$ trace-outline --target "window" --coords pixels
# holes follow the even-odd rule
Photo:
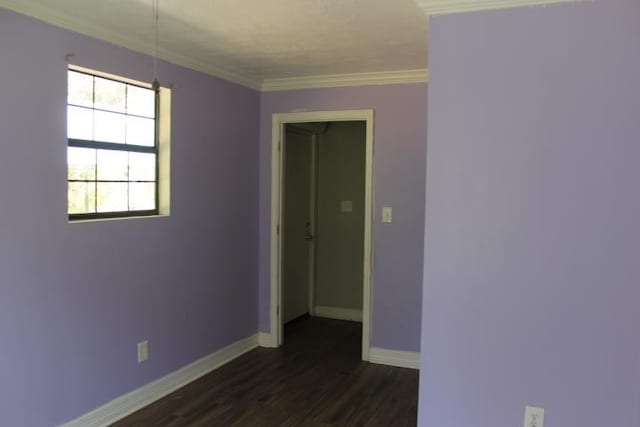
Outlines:
[[[109,78],[74,69],[68,69],[67,131],[68,145],[67,152],[68,174],[68,215],[71,220],[149,215],[155,215],[159,213],[158,204],[158,96],[152,89],[126,81]]]

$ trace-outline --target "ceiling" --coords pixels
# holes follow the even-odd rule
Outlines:
[[[311,76],[327,76],[336,81],[336,75],[367,73],[369,77],[426,78],[428,25],[426,15],[414,0],[159,0],[160,14],[160,35],[159,58],[258,89],[271,81],[303,81]],[[0,0],[0,6],[85,34],[146,53],[153,52],[153,25],[152,0]]]

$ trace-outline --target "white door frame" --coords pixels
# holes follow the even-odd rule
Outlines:
[[[282,195],[284,155],[282,144],[285,125],[290,123],[351,121],[364,121],[366,125],[366,159],[365,182],[364,229],[363,313],[362,326],[362,360],[369,361],[371,330],[372,294],[371,290],[373,257],[372,230],[373,208],[373,173],[374,109],[360,110],[324,111],[273,114],[272,121],[271,187],[271,227],[270,238],[271,242],[270,277],[270,325],[272,346],[276,347],[281,345],[283,341],[283,327],[281,319],[282,311],[282,241],[281,227],[283,214]]]

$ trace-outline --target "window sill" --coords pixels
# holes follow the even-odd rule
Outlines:
[[[171,217],[169,214],[159,214],[155,215],[131,216],[104,218],[81,219],[73,220],[66,220],[70,224],[74,224],[97,223],[117,221],[138,220],[142,219],[165,218]]]

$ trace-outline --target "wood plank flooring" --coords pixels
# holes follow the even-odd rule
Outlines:
[[[281,427],[307,426],[311,427],[342,426],[415,426],[417,417],[418,371],[366,363],[360,360],[361,342],[361,323],[306,317],[288,324],[285,329],[285,344],[279,349],[256,349],[115,424],[116,427],[148,426],[179,427],[230,426]]]

